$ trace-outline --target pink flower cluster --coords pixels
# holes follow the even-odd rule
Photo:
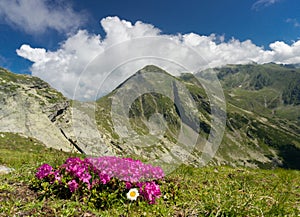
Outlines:
[[[137,185],[140,189],[139,188],[139,192],[148,202],[149,200],[149,204],[154,204],[157,197],[158,199],[161,195],[160,186],[153,181],[151,181],[151,182],[139,183]]]
[[[143,181],[161,179],[164,177],[164,171],[159,167],[155,167],[149,164],[145,164],[138,160],[134,160],[130,158],[120,158],[112,156],[104,156],[106,157],[92,158],[85,159],[91,164],[92,164],[95,169],[102,172],[103,174],[107,174],[108,176],[117,178],[117,179],[133,183]]]
[[[58,170],[54,171],[53,172],[53,168],[49,165],[47,164],[43,164],[42,166],[38,168],[38,170],[36,174],[36,176],[38,179],[42,179],[46,177],[51,178],[51,182],[52,184],[55,180],[60,181],[61,179],[60,174],[59,176],[59,172]]]
[[[68,158],[65,163],[58,168],[58,170],[54,170],[50,165],[44,164],[40,167],[38,169],[36,176],[39,180],[44,180],[45,178],[52,183],[57,180],[61,185],[64,180],[72,194],[78,189],[86,187],[90,190],[95,186],[108,184],[113,177],[125,183],[125,188],[129,189],[133,187],[139,187],[139,194],[151,204],[155,204],[155,199],[161,197],[161,192],[158,184],[156,184],[154,180],[162,179],[164,176],[163,170],[159,167],[155,167],[149,164],[145,164],[138,160],[134,160],[130,158],[120,158],[112,156],[104,156],[106,157],[90,158],[86,158],[83,160],[79,158]]]
[[[39,167],[37,173],[36,172],[36,176],[38,179],[42,179],[46,177],[52,173],[52,169],[54,169],[48,164],[43,164],[43,165]]]
[[[73,177],[74,179],[68,182],[68,185],[71,192],[73,192],[78,188],[78,184],[77,181],[80,183],[85,183],[87,184],[89,190],[91,188],[91,184],[90,181],[92,177],[89,172],[89,164],[79,158],[70,158],[66,160],[65,164],[62,165],[61,168],[65,168],[67,174]]]
[[[70,190],[71,193],[72,191],[72,193],[76,191],[78,189],[79,185],[76,181],[77,180],[72,179],[74,180],[72,180],[68,182],[68,186]]]

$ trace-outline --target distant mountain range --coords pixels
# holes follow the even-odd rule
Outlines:
[[[0,68],[0,132],[13,132],[40,140],[47,146],[68,151],[74,150],[91,155],[106,155],[110,154],[125,155],[140,155],[146,160],[157,161],[161,163],[179,163],[183,159],[185,164],[201,166],[206,153],[205,147],[209,138],[217,129],[212,125],[215,105],[206,92],[205,85],[201,81],[208,71],[200,72],[194,75],[186,73],[178,77],[173,77],[167,72],[155,66],[146,66],[125,81],[109,94],[99,99],[95,102],[80,102],[67,99],[60,93],[38,78],[26,75],[19,75]],[[295,66],[285,66],[271,63],[262,65],[255,64],[241,65],[230,65],[213,69],[222,86],[226,102],[226,111],[223,107],[219,112],[226,116],[224,136],[215,156],[209,163],[214,165],[225,164],[235,166],[239,165],[252,167],[269,168],[280,167],[296,169],[300,169],[300,69]]]

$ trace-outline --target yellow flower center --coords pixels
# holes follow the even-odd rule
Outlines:
[[[131,197],[135,197],[136,196],[136,192],[135,191],[131,191],[130,194]]]

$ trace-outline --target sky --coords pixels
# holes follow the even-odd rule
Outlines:
[[[156,56],[162,59],[164,55],[168,57],[168,61],[187,62],[194,66],[199,63],[182,46],[187,46],[197,52],[205,61],[200,63],[203,67],[217,67],[227,64],[239,64],[253,62],[262,63],[273,62],[285,64],[300,64],[300,0],[191,0],[187,1],[167,0],[161,1],[115,0],[105,1],[87,0],[83,1],[75,0],[0,0],[0,66],[6,68],[15,73],[32,74],[41,78],[70,98],[74,97],[75,90],[79,91],[77,99],[92,99],[99,88],[99,81],[103,82],[108,70],[123,64],[111,78],[108,82],[115,82],[113,87],[122,81],[113,80],[122,74],[124,79],[149,61],[136,61],[124,65],[122,61],[131,62],[125,57],[139,58],[148,55]],[[85,70],[91,68],[91,61],[101,56],[100,72]],[[165,60],[158,63],[152,58],[150,62],[176,71],[175,67],[166,67]],[[119,50],[124,44],[131,49]],[[156,37],[160,40],[151,40],[146,37]],[[134,40],[144,37],[142,41]]]

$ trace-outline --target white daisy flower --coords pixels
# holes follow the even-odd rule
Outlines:
[[[139,193],[137,189],[135,188],[131,188],[133,189],[130,189],[128,193],[126,195],[128,199],[134,201],[132,200],[136,200],[139,195]]]

